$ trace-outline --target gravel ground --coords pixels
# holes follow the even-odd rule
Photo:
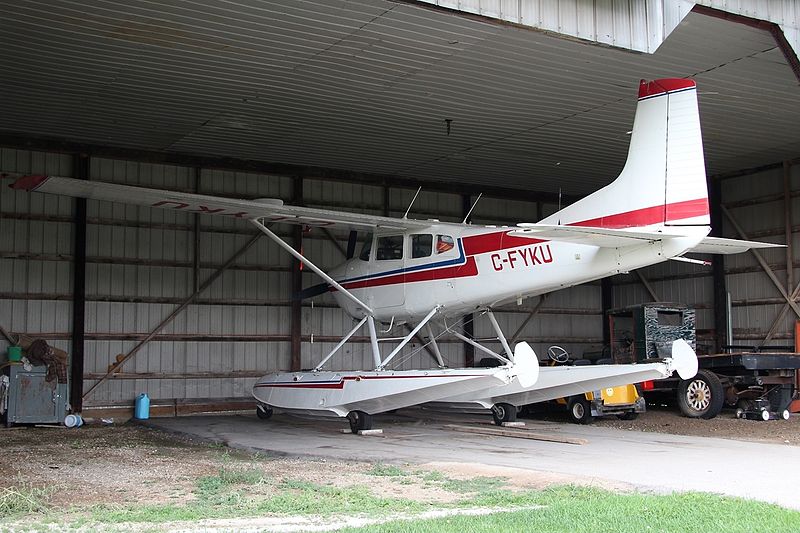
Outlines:
[[[733,439],[760,442],[780,443],[800,447],[800,414],[793,414],[788,421],[780,420],[763,421],[736,419],[733,410],[726,409],[718,416],[709,420],[687,418],[680,415],[674,408],[648,404],[647,412],[640,415],[636,420],[630,421],[620,420],[614,416],[595,419],[593,423],[605,427],[648,432]],[[566,414],[547,414],[538,418],[569,423]]]

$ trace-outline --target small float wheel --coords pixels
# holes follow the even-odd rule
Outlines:
[[[256,414],[258,418],[263,420],[267,420],[271,418],[273,414],[273,409],[267,406],[263,405],[258,405],[256,408]]]
[[[514,405],[506,403],[497,403],[491,409],[494,422],[496,425],[501,426],[505,422],[512,422],[516,420],[517,416],[517,409]]]
[[[351,433],[356,434],[360,431],[372,429],[372,416],[366,412],[360,411],[351,411],[347,416],[350,425]]]

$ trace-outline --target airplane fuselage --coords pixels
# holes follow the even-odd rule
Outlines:
[[[698,244],[709,231],[708,226],[682,227],[680,232],[690,236],[644,242],[638,245],[611,248],[509,235],[517,228],[501,227],[494,229],[465,227],[456,235],[453,226],[438,226],[433,223],[427,231],[376,233],[358,258],[351,259],[331,272],[334,279],[373,309],[375,318],[383,322],[413,322],[423,317],[438,305],[443,316],[454,317],[480,309],[495,306],[657,263],[679,255]],[[355,318],[364,317],[363,309],[339,291],[334,291],[336,302]]]

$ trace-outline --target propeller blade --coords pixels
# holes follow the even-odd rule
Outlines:
[[[328,292],[329,286],[327,283],[319,283],[321,284],[314,285],[304,289],[292,295],[292,300],[302,300],[314,297]]]

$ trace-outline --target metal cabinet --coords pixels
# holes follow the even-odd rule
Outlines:
[[[62,423],[66,414],[68,399],[67,384],[59,384],[55,379],[51,382],[46,382],[46,366],[41,366],[26,370],[22,365],[15,365],[10,368],[9,378],[8,407],[6,425],[32,423]]]

